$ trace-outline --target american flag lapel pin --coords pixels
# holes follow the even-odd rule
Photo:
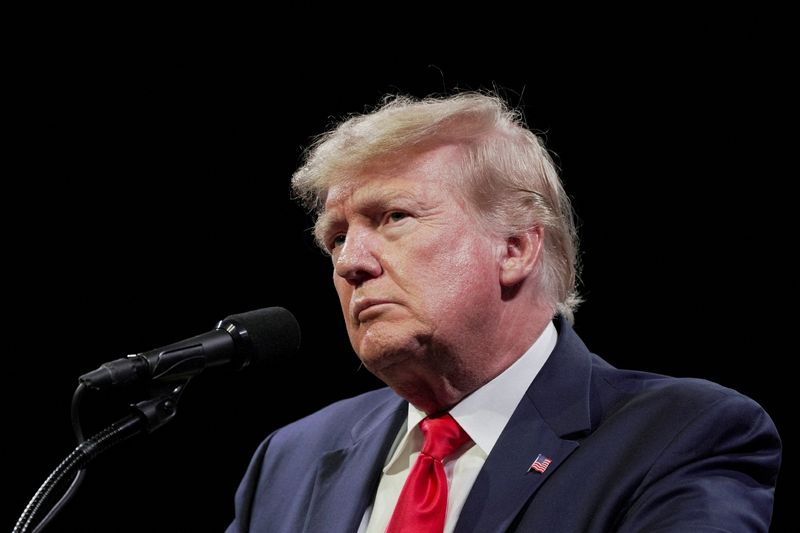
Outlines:
[[[536,458],[530,467],[529,472],[532,470],[540,473],[544,473],[546,469],[547,469],[551,462],[551,458],[547,457],[542,454],[538,454]]]

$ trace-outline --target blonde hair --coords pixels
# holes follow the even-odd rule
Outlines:
[[[294,174],[292,180],[293,191],[304,206],[318,216],[323,211],[327,192],[331,186],[352,176],[358,168],[383,159],[399,157],[413,150],[422,150],[445,144],[455,144],[462,147],[463,156],[461,168],[456,172],[471,206],[490,230],[509,237],[538,226],[544,230],[544,243],[540,266],[536,274],[543,303],[572,321],[574,309],[580,301],[575,289],[579,268],[577,253],[577,237],[571,204],[564,190],[552,160],[539,137],[526,127],[521,113],[511,109],[498,96],[475,93],[461,93],[452,96],[417,100],[401,96],[390,97],[374,112],[350,117],[328,132],[318,137],[306,153],[304,163]]]

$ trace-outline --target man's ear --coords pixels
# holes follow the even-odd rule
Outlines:
[[[510,287],[517,285],[531,274],[537,266],[543,242],[543,229],[539,226],[535,226],[524,232],[505,238],[505,246],[500,264],[500,282],[503,287]]]

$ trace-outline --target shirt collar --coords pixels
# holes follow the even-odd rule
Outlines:
[[[465,398],[450,410],[450,414],[488,456],[531,383],[544,365],[557,342],[557,331],[551,321],[533,345],[516,362],[495,378]]]
[[[450,410],[451,415],[467,433],[475,443],[488,456],[519,403],[533,380],[538,374],[556,345],[558,333],[553,323],[549,322],[545,329],[536,341],[521,357],[502,373],[465,398]],[[406,429],[397,436],[394,447],[394,451],[386,465],[385,471],[389,469],[407,447],[418,451],[423,441],[417,426],[428,415],[409,403]]]

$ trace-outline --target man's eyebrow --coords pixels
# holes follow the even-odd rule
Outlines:
[[[368,209],[376,207],[385,207],[398,200],[409,201],[419,205],[420,201],[419,194],[404,188],[393,188],[385,189],[376,190],[358,191],[354,194],[354,199],[357,209]]]
[[[422,202],[418,195],[407,189],[394,188],[388,189],[358,191],[350,197],[356,212],[385,208],[398,201],[409,202],[417,206],[424,208],[426,204]],[[325,211],[320,214],[314,228],[315,237],[319,243],[324,244],[324,236],[334,228],[344,224],[340,216],[333,211]]]

